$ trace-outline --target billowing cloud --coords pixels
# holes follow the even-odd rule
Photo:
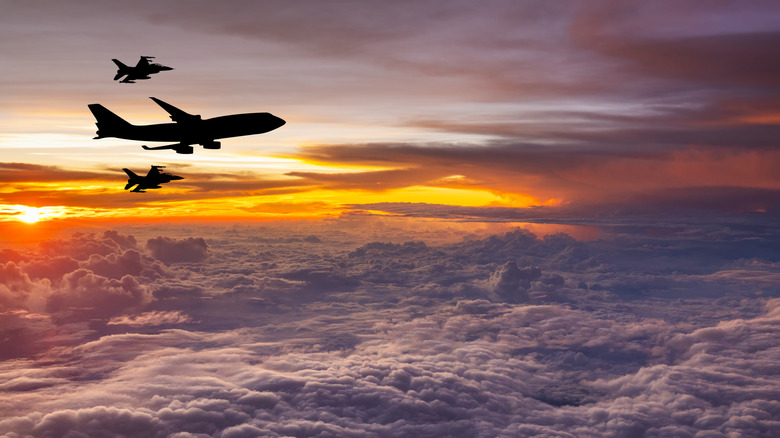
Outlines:
[[[154,257],[166,263],[202,262],[209,258],[208,246],[203,238],[188,238],[180,240],[173,239],[166,237],[158,237],[147,240],[147,246]]]
[[[133,307],[148,303],[153,297],[147,286],[141,285],[132,275],[125,275],[119,279],[111,279],[95,274],[87,269],[79,269],[63,276],[63,286],[49,297],[47,301],[47,310],[54,312],[69,311],[83,311],[100,315],[116,313],[127,307]]]
[[[244,225],[135,229],[135,236],[113,231],[45,242],[38,247],[5,252],[3,286],[14,292],[16,307],[0,314],[0,320],[9,336],[3,369],[0,434],[40,435],[69,432],[93,435],[253,436],[410,435],[490,436],[534,434],[546,436],[774,434],[775,374],[778,291],[771,280],[779,274],[773,234],[742,238],[738,230],[693,224],[668,236],[657,229],[622,228],[602,239],[580,241],[558,233],[542,238],[520,228],[502,233],[458,231],[453,225],[349,217],[317,223]],[[161,264],[153,250],[155,244],[173,253],[203,249],[210,262]],[[46,276],[34,261],[57,257],[60,263]],[[32,296],[40,296],[48,306],[33,308]],[[156,242],[144,250],[136,242]]]

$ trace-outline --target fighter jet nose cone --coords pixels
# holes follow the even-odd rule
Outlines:
[[[274,116],[273,116],[275,120],[274,121],[277,126],[276,126],[277,128],[282,126],[286,124],[286,121],[278,117]]]

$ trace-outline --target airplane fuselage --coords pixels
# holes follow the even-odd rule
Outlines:
[[[233,115],[221,116],[203,120],[195,120],[186,122],[145,125],[129,125],[120,129],[115,129],[111,136],[124,139],[143,141],[178,142],[189,144],[198,144],[219,139],[265,133],[273,130],[285,124],[285,121],[269,113],[248,113]]]
[[[230,115],[204,119],[199,115],[189,114],[173,106],[154,97],[150,97],[169,114],[174,123],[168,123],[148,125],[134,125],[126,121],[99,104],[89,104],[88,107],[95,117],[98,130],[95,139],[113,137],[131,140],[158,142],[175,142],[174,144],[150,147],[143,144],[142,149],[149,150],[171,149],[181,154],[193,154],[193,145],[198,144],[207,149],[221,149],[219,139],[266,133],[282,126],[287,122],[269,113],[250,113]]]

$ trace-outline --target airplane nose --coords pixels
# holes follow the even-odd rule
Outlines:
[[[278,117],[271,115],[272,119],[273,117],[272,122],[275,126],[274,130],[275,129],[278,128],[286,124],[286,121]]]

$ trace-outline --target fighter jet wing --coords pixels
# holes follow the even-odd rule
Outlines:
[[[142,56],[141,56],[136,66],[136,68],[142,68],[144,69],[149,66],[149,64],[148,57]]]
[[[201,120],[201,115],[193,115],[188,113],[173,106],[154,97],[150,97],[153,101],[163,108],[165,111],[169,113],[171,119],[175,122],[191,122],[197,120]]]
[[[146,178],[153,178],[157,177],[160,173],[157,166],[152,166],[147,174]]]

